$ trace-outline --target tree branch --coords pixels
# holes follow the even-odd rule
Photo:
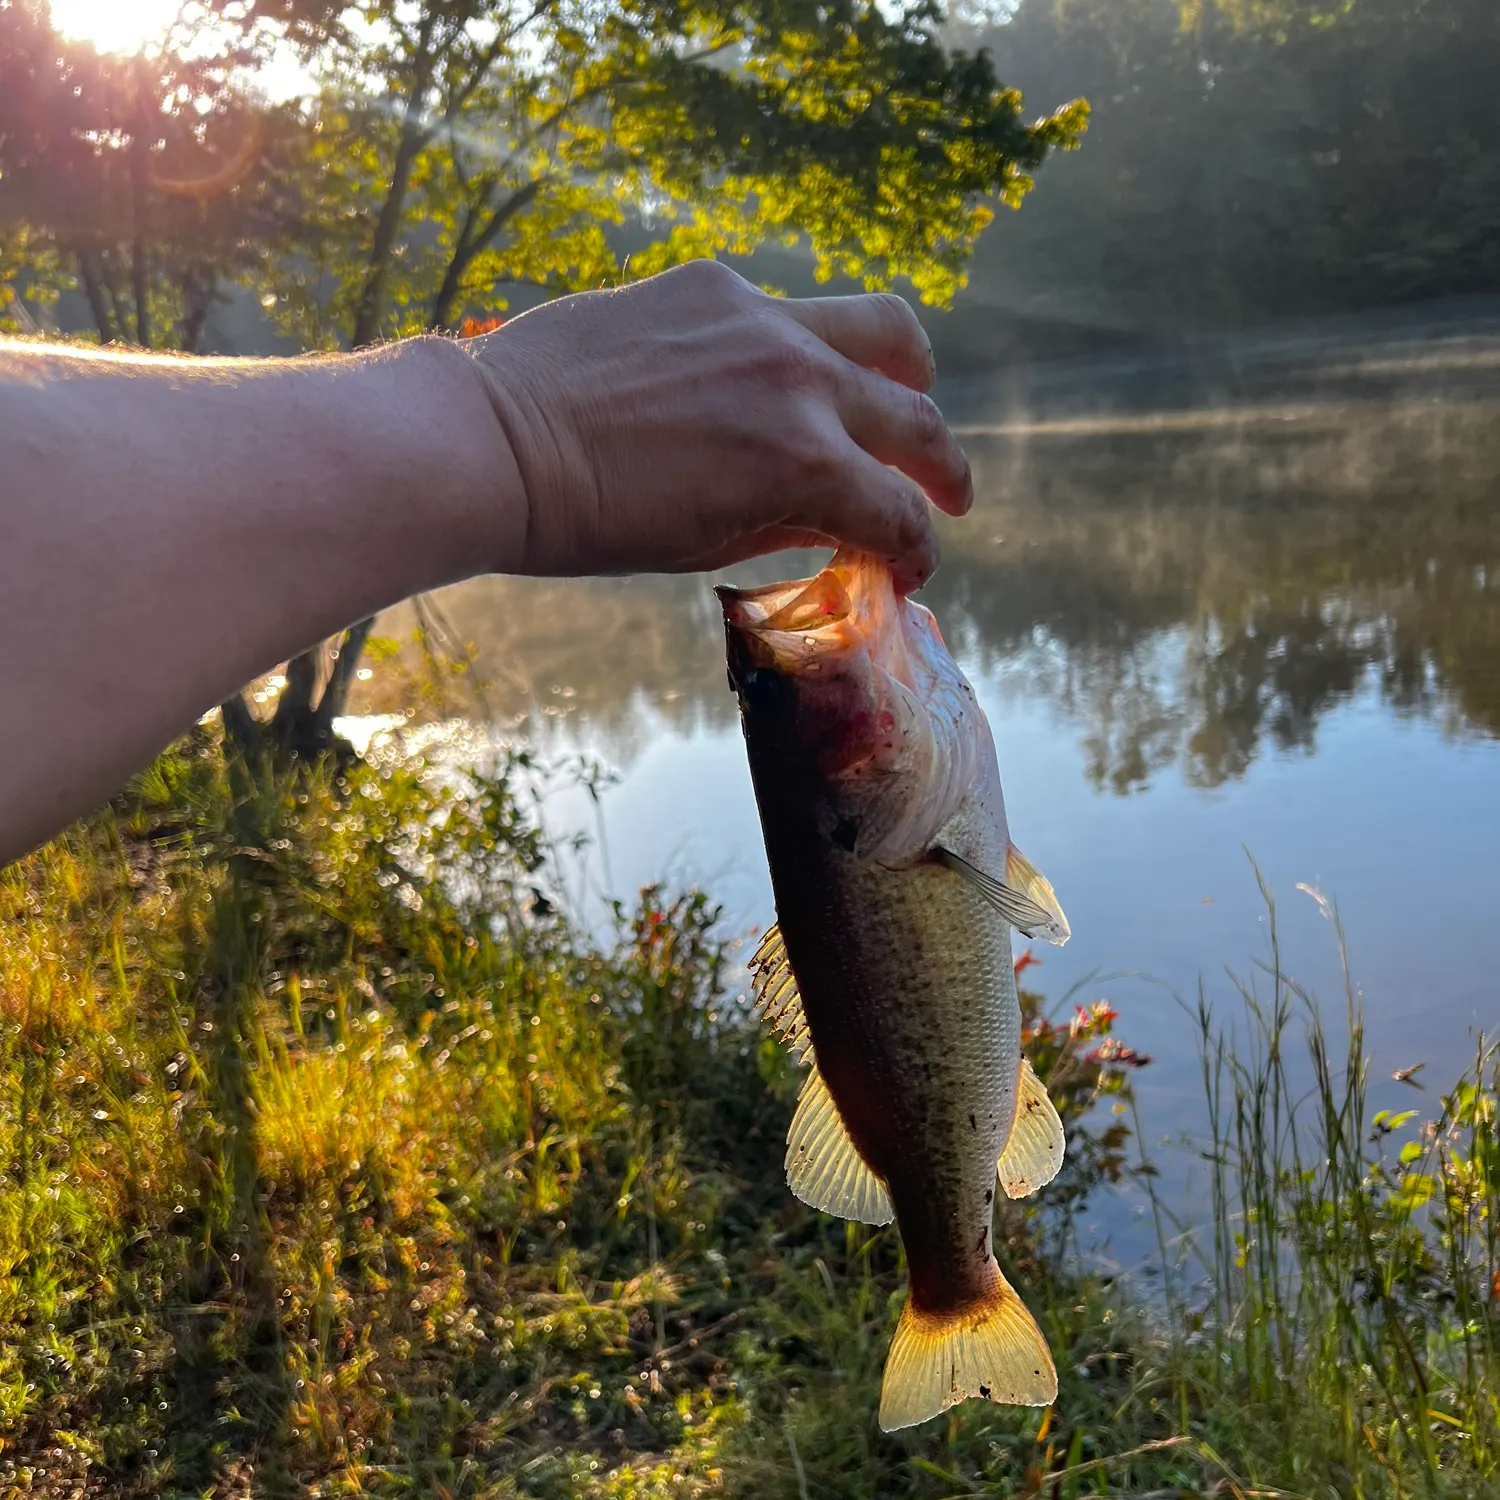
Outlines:
[[[451,126],[464,106],[482,83],[501,53],[511,41],[534,22],[553,4],[553,0],[540,0],[526,16],[507,31],[500,31],[481,55],[464,83],[450,101],[443,116],[443,124]]]
[[[402,129],[388,189],[378,218],[356,314],[351,344],[356,349],[374,342],[379,332],[384,287],[390,256],[396,240],[415,157],[432,135],[422,127],[423,102],[431,76],[432,61],[430,45],[436,17],[430,10],[424,15],[416,43],[413,77],[403,116]]]
[[[478,217],[478,205],[472,205],[466,215],[464,227],[455,246],[440,289],[435,298],[428,324],[428,331],[439,331],[449,326],[451,311],[464,273],[475,258],[496,240],[509,221],[537,197],[549,180],[545,175],[523,185],[498,207],[480,232],[471,236],[471,230]]]

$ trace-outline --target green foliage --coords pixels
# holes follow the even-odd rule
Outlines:
[[[1017,95],[1000,87],[986,57],[948,53],[935,34],[936,12],[924,5],[895,8],[843,3],[814,10],[784,3],[640,4],[604,10],[585,4],[520,5],[474,0],[412,11],[388,3],[368,6],[360,43],[329,55],[328,85],[315,111],[315,157],[325,171],[321,213],[288,325],[310,342],[343,331],[356,345],[379,335],[456,325],[466,307],[493,312],[512,284],[556,292],[608,284],[695,256],[748,252],[764,241],[809,242],[822,276],[846,274],[875,288],[908,278],[924,296],[945,303],[957,289],[994,192],[1017,204],[1048,149],[1072,144],[1084,121],[1081,105],[1027,125]]]
[[[10,239],[20,287],[34,304],[46,308],[62,289],[77,290],[87,303],[99,340],[196,349],[221,285],[253,279],[295,231],[298,203],[291,177],[297,152],[294,114],[250,105],[239,87],[243,73],[264,55],[264,36],[196,27],[176,38],[177,46],[134,58],[100,57],[90,47],[57,38],[38,0],[21,0],[0,10],[0,234]]]
[[[855,1233],[800,1206],[785,1191],[780,1162],[797,1081],[754,1022],[706,898],[646,891],[604,949],[574,931],[551,898],[553,857],[506,774],[446,785],[406,762],[260,780],[225,763],[203,731],[144,773],[109,811],[0,876],[0,1474],[5,1485],[64,1495],[86,1482],[114,1495],[194,1495],[249,1486],[258,1494],[693,1495],[714,1487],[799,1388],[826,1393],[838,1337],[860,1337],[866,1379],[876,1382],[903,1280],[896,1235]],[[1059,1100],[1070,1121],[1120,1079],[1061,1029],[1053,1056],[1072,1055],[1076,1085]],[[874,1413],[874,1385],[843,1418],[865,1433]],[[1016,1224],[1013,1255],[1030,1264],[1024,1225]],[[804,1314],[834,1324],[793,1331]]]
[[[222,760],[201,732],[142,776],[113,808],[0,876],[0,1467],[6,1488],[28,1493],[659,1497],[1080,1496],[1089,1494],[1480,1495],[1496,1483],[1496,1060],[1486,1048],[1428,1126],[1410,1111],[1368,1113],[1357,1005],[1343,1059],[1272,951],[1270,998],[1245,988],[1246,1038],[1201,1012],[1214,1220],[1185,1261],[1163,1242],[1164,1297],[1100,1279],[1069,1253],[1068,1223],[1084,1195],[1123,1170],[1132,1064],[1103,1001],[1050,1020],[1025,990],[1026,1044],[1069,1126],[1069,1174],[1035,1206],[1006,1206],[996,1242],[1055,1350],[1062,1390],[1049,1413],[967,1402],[942,1421],[890,1436],[874,1428],[881,1369],[904,1283],[897,1234],[811,1213],[786,1194],[780,1162],[797,1079],[782,1053],[756,1030],[707,900],[647,890],[604,949],[573,930],[552,900],[552,854],[506,775],[446,783],[405,761],[226,786]],[[1310,1096],[1296,1078],[1291,1022],[1306,1013]]]
[[[1500,1183],[1495,1108],[1500,1069],[1494,1044],[1478,1041],[1474,1069],[1440,1100],[1435,1118],[1418,1109],[1369,1111],[1369,1069],[1358,993],[1349,980],[1341,1040],[1282,967],[1274,899],[1261,883],[1271,923],[1267,987],[1239,984],[1245,1030],[1219,1022],[1201,996],[1195,1013],[1211,1120],[1203,1154],[1211,1171],[1212,1225],[1189,1234],[1190,1258],[1176,1264],[1163,1247],[1173,1319],[1188,1333],[1177,1356],[1179,1399],[1208,1443],[1239,1445],[1248,1477],[1302,1494],[1480,1495],[1500,1481],[1500,1417],[1493,1396],[1499,1371]],[[1334,926],[1348,973],[1337,912],[1323,895],[1307,888]],[[1194,1281],[1208,1288],[1207,1301],[1184,1291]]]
[[[211,302],[222,286],[248,285],[308,347],[362,345],[384,336],[457,325],[469,307],[491,314],[516,284],[543,295],[612,283],[687,258],[806,238],[824,275],[849,274],[875,287],[908,278],[924,297],[945,303],[958,288],[993,193],[1015,206],[1049,148],[1071,146],[1084,122],[1081,104],[1028,125],[1017,94],[998,85],[987,57],[947,51],[932,6],[841,3],[816,9],[779,0],[641,1],[619,8],[562,0],[270,4],[217,0],[176,25],[163,47],[127,60],[54,38],[41,0],[20,0],[0,11],[0,223],[40,235],[91,307],[100,338],[196,347]],[[251,106],[258,71],[278,37],[296,43],[323,90],[310,106]]]
[[[1022,0],[1007,23],[979,33],[1007,76],[1040,101],[1085,94],[1094,106],[1087,147],[1078,163],[1049,182],[1003,244],[988,242],[973,270],[997,301],[1074,324],[1171,332],[1495,289],[1500,271],[1500,119],[1493,107],[1490,81],[1500,60],[1500,11],[1488,0]]]

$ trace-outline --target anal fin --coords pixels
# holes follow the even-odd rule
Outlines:
[[[922,1313],[908,1300],[898,1324],[885,1369],[879,1413],[880,1428],[888,1432],[929,1420],[968,1397],[979,1397],[1006,1405],[1046,1406],[1057,1397],[1057,1374],[1043,1335],[1024,1303],[996,1266],[994,1289],[977,1303],[951,1314]]]
[[[789,1132],[785,1162],[788,1185],[800,1201],[837,1217],[878,1225],[890,1222],[895,1214],[885,1184],[860,1155],[845,1126],[826,1083],[813,1058]]]
[[[1017,1111],[1008,1142],[998,1162],[999,1181],[1006,1195],[1013,1199],[1029,1196],[1051,1181],[1060,1169],[1065,1154],[1065,1137],[1061,1121],[1044,1086],[1024,1056],[1020,1065]]]
[[[788,1185],[799,1199],[818,1210],[843,1218],[879,1225],[890,1222],[895,1215],[885,1184],[859,1154],[818,1067],[800,995],[778,927],[769,927],[750,963],[754,1004],[767,1028],[784,1042],[794,1057],[809,1066],[788,1136],[785,1162]]]

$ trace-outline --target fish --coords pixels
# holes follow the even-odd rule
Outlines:
[[[757,588],[720,587],[730,685],[737,697],[778,918],[751,959],[752,998],[765,1023],[807,1069],[786,1142],[787,1185],[800,1200],[829,1214],[872,1224],[896,1223],[907,1256],[908,1292],[885,1366],[877,1421],[887,1432],[921,1423],[971,1396],[1014,1405],[1050,1406],[1058,1387],[1045,1335],[998,1265],[991,1237],[997,1188],[1013,1198],[1035,1193],[1058,1172],[1066,1148],[1060,1118],[1022,1050],[1011,932],[1064,944],[1071,932],[1053,889],[1010,840],[993,732],[929,609],[896,591],[888,565],[873,556],[842,548],[816,576]]]

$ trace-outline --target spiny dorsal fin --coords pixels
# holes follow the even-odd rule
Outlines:
[[[1047,1406],[1056,1398],[1058,1378],[1042,1332],[1023,1302],[996,1267],[993,1290],[971,1306],[949,1314],[922,1313],[908,1299],[894,1336],[884,1374],[879,1414],[880,1428],[890,1431],[924,1422],[965,1399],[976,1396],[1003,1404]]]
[[[1051,884],[1031,863],[1015,845],[1011,843],[1007,857],[1006,882],[1013,889],[1028,897],[1049,914],[1049,926],[1039,934],[1057,946],[1065,945],[1071,934],[1069,924]]]
[[[803,1086],[788,1137],[786,1171],[789,1187],[800,1200],[815,1208],[838,1217],[878,1225],[890,1222],[895,1214],[885,1185],[860,1155],[847,1130],[815,1061],[809,1052],[811,1068]]]
[[[1029,894],[1014,888],[979,869],[949,849],[939,845],[933,847],[931,857],[963,878],[1008,922],[1028,937],[1041,936],[1058,945],[1065,943],[1071,934],[1064,919],[1059,927],[1061,912],[1053,895],[1050,909]],[[1050,894],[1051,888],[1022,857],[1023,866]]]
[[[1062,1124],[1044,1086],[1026,1059],[1021,1059],[1017,1112],[1008,1142],[998,1162],[998,1176],[1003,1190],[1012,1199],[1029,1196],[1051,1181],[1059,1170],[1064,1157],[1065,1139]]]
[[[796,1060],[802,1061],[811,1050],[811,1039],[802,1008],[801,998],[778,927],[775,923],[767,930],[751,962],[753,1003],[769,1031],[783,1041]]]

